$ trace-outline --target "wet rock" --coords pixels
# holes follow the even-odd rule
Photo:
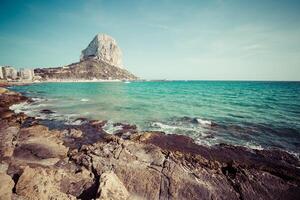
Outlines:
[[[2,118],[3,119],[12,117],[14,114],[15,113],[11,111],[7,109],[8,110],[1,110],[0,113],[0,118]]]
[[[113,126],[115,127],[119,127],[121,128],[114,133],[114,134],[124,139],[130,139],[132,136],[133,135],[137,133],[138,132],[137,127],[136,125],[125,124],[121,123],[114,123]]]
[[[91,120],[90,123],[93,127],[94,126],[103,127],[107,122],[107,120]]]
[[[45,114],[54,114],[55,112],[51,110],[47,109],[44,109],[40,111],[40,113]]]

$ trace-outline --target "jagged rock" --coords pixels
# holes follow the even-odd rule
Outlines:
[[[0,200],[10,200],[12,196],[12,190],[14,186],[14,183],[11,177],[5,173],[1,172],[0,173]]]
[[[110,171],[112,172],[106,172],[102,174],[100,178],[99,193],[99,200],[125,200],[129,199],[129,193],[123,184],[119,179],[114,172]]]
[[[103,61],[113,66],[120,67],[122,67],[122,53],[115,40],[111,36],[104,34],[97,34],[94,38],[90,43],[87,48],[83,50],[81,56],[81,60],[84,60],[88,58],[92,58]]]

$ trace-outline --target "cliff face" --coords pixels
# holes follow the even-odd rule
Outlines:
[[[49,68],[43,68],[35,69],[35,74],[41,77],[45,80],[53,79],[68,80],[76,79],[77,80],[91,80],[95,79],[108,80],[113,80],[117,79],[122,80],[134,80],[138,78],[132,74],[124,69],[114,66],[108,64],[103,61],[90,58],[76,63],[71,64],[65,67]]]
[[[122,53],[116,42],[112,37],[105,34],[99,34],[94,37],[94,38],[90,43],[87,48],[83,50],[81,56],[81,60],[92,58],[94,59],[103,61],[111,65],[122,68]]]
[[[113,38],[107,35],[103,34],[97,34],[94,38],[90,43],[87,48],[82,51],[80,62],[74,63],[64,67],[50,68],[39,68],[34,70],[35,74],[40,77],[44,80],[56,80],[54,79],[63,80],[91,80],[95,79],[108,80],[133,80],[138,78],[123,68],[122,67],[122,55],[121,51],[116,42]]]

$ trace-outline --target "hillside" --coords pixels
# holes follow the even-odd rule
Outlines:
[[[44,80],[54,79],[65,80],[91,80],[96,79],[109,80],[113,80],[117,79],[122,80],[134,80],[138,78],[128,71],[124,69],[111,65],[101,60],[98,60],[91,58],[75,63],[74,63],[64,67],[50,68],[39,68],[34,70],[35,74],[39,76]]]

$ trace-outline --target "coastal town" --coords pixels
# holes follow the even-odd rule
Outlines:
[[[17,69],[11,66],[0,66],[0,79],[5,81],[12,82],[31,82],[39,79],[39,76],[35,76],[34,70],[32,69],[23,68]]]

